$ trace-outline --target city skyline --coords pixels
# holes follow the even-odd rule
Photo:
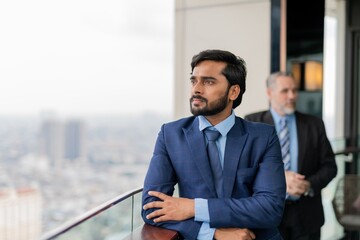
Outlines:
[[[151,157],[156,138],[162,123],[170,120],[166,116],[160,115],[143,114],[138,116],[125,116],[114,118],[91,118],[71,120],[54,119],[14,118],[5,119],[0,116],[0,136],[3,142],[0,148],[0,192],[8,189],[13,190],[28,188],[34,188],[39,190],[42,200],[42,233],[46,232],[127,191],[141,186]],[[80,140],[80,146],[78,154],[66,154],[66,143],[76,139]],[[69,153],[77,149],[76,144],[71,144],[72,149]],[[4,226],[11,223],[6,222],[0,222],[0,228]],[[66,137],[67,130],[71,130],[74,134]],[[87,136],[82,139],[83,133]]]

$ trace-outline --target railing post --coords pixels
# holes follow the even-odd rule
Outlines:
[[[131,200],[131,232],[133,232],[134,228],[134,195],[132,195]]]

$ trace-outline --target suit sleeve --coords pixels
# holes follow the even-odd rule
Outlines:
[[[252,229],[263,228],[275,228],[279,225],[283,213],[286,189],[284,171],[279,141],[274,127],[271,132],[264,133],[261,137],[265,143],[262,145],[250,146],[253,152],[260,151],[264,147],[265,149],[258,163],[257,169],[251,189],[252,191],[248,197],[217,199],[208,199],[210,219],[210,226],[214,228],[225,227],[254,228]],[[243,169],[245,172],[247,169]]]
[[[311,186],[315,194],[321,194],[321,190],[336,176],[337,172],[337,168],[334,154],[330,143],[326,135],[325,127],[323,121],[319,119],[317,123],[312,125],[316,128],[312,132],[318,133],[312,138],[316,138],[316,153],[310,155],[312,156],[306,155],[311,159],[307,159],[303,162],[316,163],[316,166],[308,167],[304,168],[307,172],[303,172],[307,178],[307,180],[311,182]],[[307,148],[310,149],[311,145]],[[305,144],[304,142],[300,144]],[[309,152],[312,150],[308,150]]]
[[[164,129],[163,125],[158,136],[155,146],[154,152],[144,181],[144,185],[142,199],[142,205],[150,202],[160,200],[156,198],[148,195],[148,191],[152,190],[161,192],[166,194],[172,196],[174,192],[174,187],[178,182],[176,174],[170,160],[165,144]],[[148,210],[142,210],[142,217],[145,222],[152,225],[162,227],[168,229],[174,230],[178,232],[186,239],[196,239],[202,223],[194,221],[194,218],[188,219],[184,221],[170,221],[159,223],[155,223],[151,220],[145,218],[150,213],[156,209],[150,209]]]

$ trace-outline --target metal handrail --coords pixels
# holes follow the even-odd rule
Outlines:
[[[76,218],[71,220],[60,226],[48,232],[41,236],[41,240],[48,240],[53,239],[73,228],[77,226],[87,220],[101,213],[107,209],[129,198],[130,197],[132,197],[143,190],[143,188],[136,188],[118,196],[104,203],[85,213]],[[133,226],[132,224],[131,229],[133,232]]]
[[[360,153],[360,148],[356,146],[349,146],[342,150],[334,153],[336,155],[346,155],[356,153]]]
[[[344,160],[346,162],[352,162],[355,155],[359,153],[360,153],[360,148],[357,146],[350,146],[346,147],[342,150],[335,152],[335,156],[339,156],[342,155],[346,157]]]

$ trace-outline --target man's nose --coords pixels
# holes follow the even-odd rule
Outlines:
[[[289,91],[288,94],[288,98],[291,99],[296,99],[297,97],[297,91]]]
[[[199,80],[198,82],[192,85],[192,92],[195,93],[201,93],[202,91],[202,86],[203,86]]]

